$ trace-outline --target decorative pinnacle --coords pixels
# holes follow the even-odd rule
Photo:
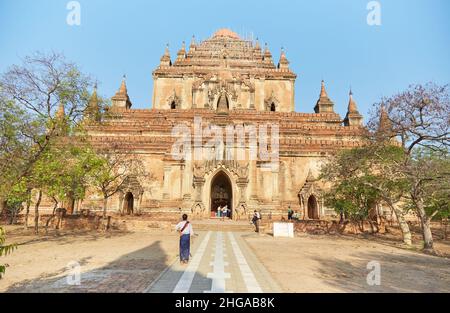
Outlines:
[[[328,97],[325,87],[325,84],[323,79],[322,78],[321,85],[321,89],[320,98],[323,98]]]

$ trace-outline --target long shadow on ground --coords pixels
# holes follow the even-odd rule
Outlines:
[[[129,293],[145,292],[151,284],[165,269],[175,278],[173,284],[175,286],[179,278],[184,272],[169,272],[173,270],[167,266],[176,260],[165,253],[161,246],[161,241],[157,241],[146,247],[124,255],[104,266],[89,271],[83,272],[83,265],[87,264],[90,258],[86,258],[78,261],[81,267],[80,284],[76,285],[68,283],[74,281],[75,276],[75,272],[67,268],[61,268],[56,270],[50,274],[44,275],[36,279],[24,280],[11,286],[6,292],[15,293],[43,292],[46,293],[108,293],[112,292]],[[202,276],[197,273],[195,279],[200,279],[211,286],[211,279]],[[173,289],[168,288],[167,292],[171,292]],[[71,243],[69,239],[67,243]]]

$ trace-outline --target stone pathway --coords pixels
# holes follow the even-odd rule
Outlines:
[[[157,293],[206,293],[210,292],[219,293],[233,292],[238,293],[282,292],[280,288],[241,237],[246,233],[213,231],[208,231],[195,238],[194,244],[191,248],[192,257],[188,265],[183,265],[177,260],[160,275],[144,292]]]
[[[31,292],[82,293],[90,292],[177,293],[215,293],[240,292],[244,293],[281,292],[279,285],[275,282],[244,240],[243,236],[260,237],[256,234],[246,231],[230,231],[224,230],[197,231],[198,236],[194,237],[191,249],[192,256],[188,265],[181,265],[178,258],[169,260],[170,266],[164,268],[166,262],[159,262],[159,266],[154,265],[159,256],[151,256],[145,248],[119,258],[102,267],[85,270],[83,263],[78,272],[66,269],[60,270],[58,274],[51,274],[35,279],[25,281],[7,291],[12,292]]]

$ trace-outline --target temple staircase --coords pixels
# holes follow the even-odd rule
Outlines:
[[[206,219],[204,220],[192,220],[192,224],[194,231],[212,231],[235,232],[254,232],[254,227],[248,220],[240,221],[224,220],[218,219]]]

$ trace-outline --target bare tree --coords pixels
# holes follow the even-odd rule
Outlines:
[[[74,132],[89,102],[89,91],[92,85],[90,78],[80,72],[76,65],[66,60],[63,55],[56,53],[43,54],[36,53],[23,59],[22,64],[11,66],[0,78],[0,103],[2,107],[2,114],[0,115],[2,139],[0,145],[4,148],[0,154],[0,169],[4,174],[0,180],[0,195],[7,197],[13,187],[18,183],[34,175],[34,168],[41,158],[61,137],[69,135]],[[35,177],[27,183],[27,189],[39,189],[35,207],[35,229],[37,233],[39,216],[38,211],[42,196],[42,187],[32,183],[40,182],[39,178]],[[27,212],[30,207],[27,203]]]
[[[19,129],[22,140],[27,140],[31,143],[30,148],[18,156],[21,160],[14,159],[14,163],[20,164],[17,175],[18,180],[30,173],[32,167],[55,137],[59,136],[59,120],[62,114],[68,123],[78,123],[89,102],[89,90],[92,86],[91,79],[80,72],[76,65],[65,60],[64,56],[57,53],[43,54],[39,52],[24,58],[21,65],[13,65],[0,77],[0,98],[17,104],[22,115],[22,119],[14,125]]]
[[[420,219],[423,233],[424,245],[425,250],[433,251],[433,241],[430,224],[433,214],[427,214],[425,207],[425,199],[429,184],[449,177],[438,172],[436,167],[429,162],[425,162],[423,158],[423,150],[430,154],[439,155],[445,159],[448,155],[450,144],[450,101],[448,85],[441,86],[431,83],[424,85],[413,85],[407,90],[389,98],[385,98],[379,103],[375,104],[376,112],[372,116],[369,126],[376,135],[381,136],[380,140],[395,140],[403,149],[403,162],[395,167],[395,172],[408,178],[410,187],[409,198],[415,211]]]

